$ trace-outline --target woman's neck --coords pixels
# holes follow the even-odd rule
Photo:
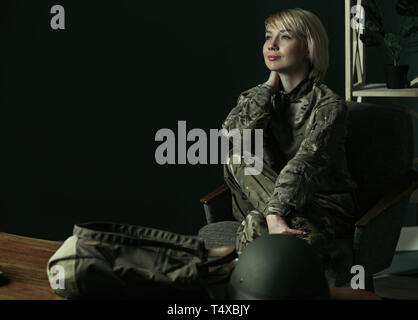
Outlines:
[[[303,66],[298,70],[293,70],[292,73],[279,73],[280,80],[281,84],[283,90],[287,93],[291,92],[293,89],[297,87],[297,85],[307,77],[309,73],[309,66],[310,65],[306,64]]]

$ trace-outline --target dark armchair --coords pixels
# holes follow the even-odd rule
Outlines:
[[[330,286],[347,286],[354,275],[350,273],[352,265],[363,265],[365,272],[365,280],[366,290],[374,291],[372,275],[390,266],[392,261],[408,205],[409,195],[418,187],[418,173],[412,169],[414,148],[413,139],[413,124],[411,116],[401,108],[388,105],[376,105],[352,102],[347,102],[349,112],[348,131],[346,145],[348,169],[358,185],[358,199],[361,210],[358,214],[358,220],[355,224],[355,233],[353,238],[336,240],[341,250],[341,262],[332,270],[326,270],[326,276]],[[235,233],[239,225],[232,215],[232,205],[231,194],[226,183],[200,200],[204,207],[206,218],[208,224],[200,229],[198,235],[205,240],[208,247],[215,247],[225,245],[234,245],[235,239]]]

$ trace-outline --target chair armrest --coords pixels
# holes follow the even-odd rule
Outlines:
[[[225,221],[234,221],[235,219],[232,212],[233,211],[232,204],[233,200],[232,198],[232,194],[229,188],[226,183],[225,183],[204,197],[199,200],[203,205],[204,210],[206,218],[208,224],[216,222]]]
[[[225,196],[230,193],[230,190],[226,183],[225,183],[207,195],[201,198],[200,201],[203,204],[209,204],[209,203],[218,199],[223,196]]]
[[[366,226],[368,223],[391,207],[399,202],[403,197],[408,195],[414,191],[418,186],[418,173],[414,170],[410,170],[398,181],[395,183],[388,193],[387,193],[370,209],[355,223],[356,227]]]

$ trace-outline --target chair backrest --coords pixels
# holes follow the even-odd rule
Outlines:
[[[368,209],[386,192],[387,188],[412,168],[414,148],[413,139],[413,124],[411,115],[400,107],[391,105],[379,105],[351,102],[347,102],[349,114],[348,125],[348,133],[346,142],[347,162],[348,169],[358,186],[358,198],[360,207],[364,210]]]

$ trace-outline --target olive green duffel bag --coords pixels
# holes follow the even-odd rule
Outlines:
[[[194,236],[183,235],[167,231],[146,227],[133,225],[103,222],[94,222],[74,225],[73,235],[67,239],[48,261],[47,268],[48,277],[52,288],[56,294],[67,299],[120,298],[169,299],[212,298],[210,286],[214,284],[225,283],[228,279],[237,258],[235,247],[223,247],[211,249],[206,249],[203,240]]]

